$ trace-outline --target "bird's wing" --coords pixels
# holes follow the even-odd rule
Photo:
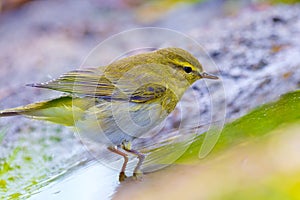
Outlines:
[[[131,93],[130,96],[130,101],[133,102],[140,103],[149,101],[160,97],[164,95],[166,91],[166,87],[158,84],[153,83],[149,83],[149,84],[144,85]]]
[[[118,77],[111,74],[107,77],[100,68],[86,68],[88,69],[75,70],[64,74],[58,78],[44,83],[28,84],[28,86],[51,89],[72,94],[80,96],[93,97],[99,98],[107,100],[116,100],[125,101],[123,100],[139,103],[149,101],[153,99],[157,98],[163,95],[166,91],[166,87],[155,83],[149,83],[145,85],[141,86],[134,85],[129,81],[119,81]]]
[[[56,90],[63,92],[85,96],[91,96],[100,97],[98,96],[104,97],[109,95],[115,88],[113,84],[108,79],[103,76],[103,72],[101,70],[97,70],[97,68],[88,68],[86,69],[75,70],[64,74],[58,78],[48,82],[42,83],[28,84],[28,86],[51,89]]]

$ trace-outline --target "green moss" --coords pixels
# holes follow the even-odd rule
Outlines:
[[[226,125],[222,131],[220,137],[212,151],[208,157],[215,155],[221,151],[236,144],[248,141],[265,135],[279,126],[286,123],[290,123],[300,119],[300,90],[287,94],[283,96],[276,102],[270,103],[259,107],[243,117],[233,122]],[[198,159],[198,153],[203,142],[205,135],[206,134],[202,134],[195,140],[184,154],[180,158],[177,162],[185,162],[185,161]]]
[[[1,179],[0,182],[0,188],[3,189],[7,187],[7,182],[5,180]]]
[[[274,4],[283,4],[281,3],[286,4],[292,4],[299,3],[300,1],[300,0],[266,0],[266,1],[271,3]]]
[[[23,158],[25,162],[31,162],[32,161],[32,157],[28,156],[24,156]]]
[[[19,197],[23,194],[19,193],[15,193],[11,195],[10,194],[10,199],[19,199]]]
[[[8,162],[3,162],[2,164],[1,162],[0,171],[0,175],[4,174],[11,170],[13,170],[13,166],[12,168]]]
[[[52,136],[48,138],[50,139],[50,140],[54,142],[61,142],[62,138],[58,136]]]
[[[53,160],[53,157],[48,155],[43,155],[43,159],[45,162],[49,162]]]

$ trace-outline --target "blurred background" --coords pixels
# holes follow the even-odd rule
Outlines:
[[[226,122],[230,123],[236,120],[251,127],[247,122],[260,124],[250,138],[239,138],[238,145],[226,145],[226,153],[218,152],[218,156],[191,164],[185,162],[158,172],[145,175],[144,181],[118,183],[116,171],[109,169],[94,161],[90,154],[68,128],[44,122],[38,122],[20,117],[0,119],[0,199],[151,199],[155,198],[174,199],[299,199],[300,181],[299,136],[299,115],[293,112],[289,115],[293,120],[280,114],[288,109],[281,104],[275,107],[278,115],[269,115],[268,110],[249,119],[243,117],[264,104],[278,101],[280,96],[300,88],[300,0],[186,0],[152,0],[148,1],[138,0],[0,0],[0,109],[23,105],[34,102],[59,96],[58,92],[29,88],[25,84],[45,81],[57,77],[64,72],[78,68],[92,49],[105,39],[122,31],[143,27],[156,27],[167,28],[182,32],[199,42],[220,70],[222,84],[211,85],[216,95],[223,86],[227,99],[219,98],[218,103],[226,107]],[[204,99],[201,114],[209,113],[209,103],[204,98],[207,93],[200,83],[194,85],[182,101],[189,113],[194,109],[188,94],[195,92]],[[236,135],[229,135],[236,130],[233,126],[225,143],[233,144],[227,141],[235,141]],[[175,111],[169,118],[172,124],[176,124],[178,115]],[[299,96],[293,97],[295,106],[290,109],[299,109]],[[263,127],[269,127],[273,119],[275,124],[269,129]],[[238,133],[243,136],[243,130]],[[186,119],[194,117],[190,115]]]

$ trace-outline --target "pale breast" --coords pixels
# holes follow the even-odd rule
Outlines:
[[[109,101],[100,100],[96,105],[87,110],[81,119],[76,122],[76,127],[79,133],[80,137],[91,140],[95,142],[103,143],[107,145],[116,145],[120,144],[124,141],[130,141],[138,137],[143,137],[143,134],[145,134],[163,121],[169,113],[163,109],[162,105],[159,102],[161,101],[155,101],[151,103],[138,103],[114,101],[109,102]]]

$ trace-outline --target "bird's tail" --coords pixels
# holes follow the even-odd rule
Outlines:
[[[56,123],[61,124],[68,126],[73,126],[75,118],[80,117],[81,114],[91,105],[91,101],[78,98],[73,98],[69,96],[63,96],[58,98],[47,101],[40,102],[31,104],[24,106],[8,109],[0,111],[0,117],[6,117],[10,116],[23,115],[31,118],[49,121]]]
[[[20,113],[16,111],[2,110],[4,111],[0,111],[0,117],[4,117],[13,116],[20,115]]]

